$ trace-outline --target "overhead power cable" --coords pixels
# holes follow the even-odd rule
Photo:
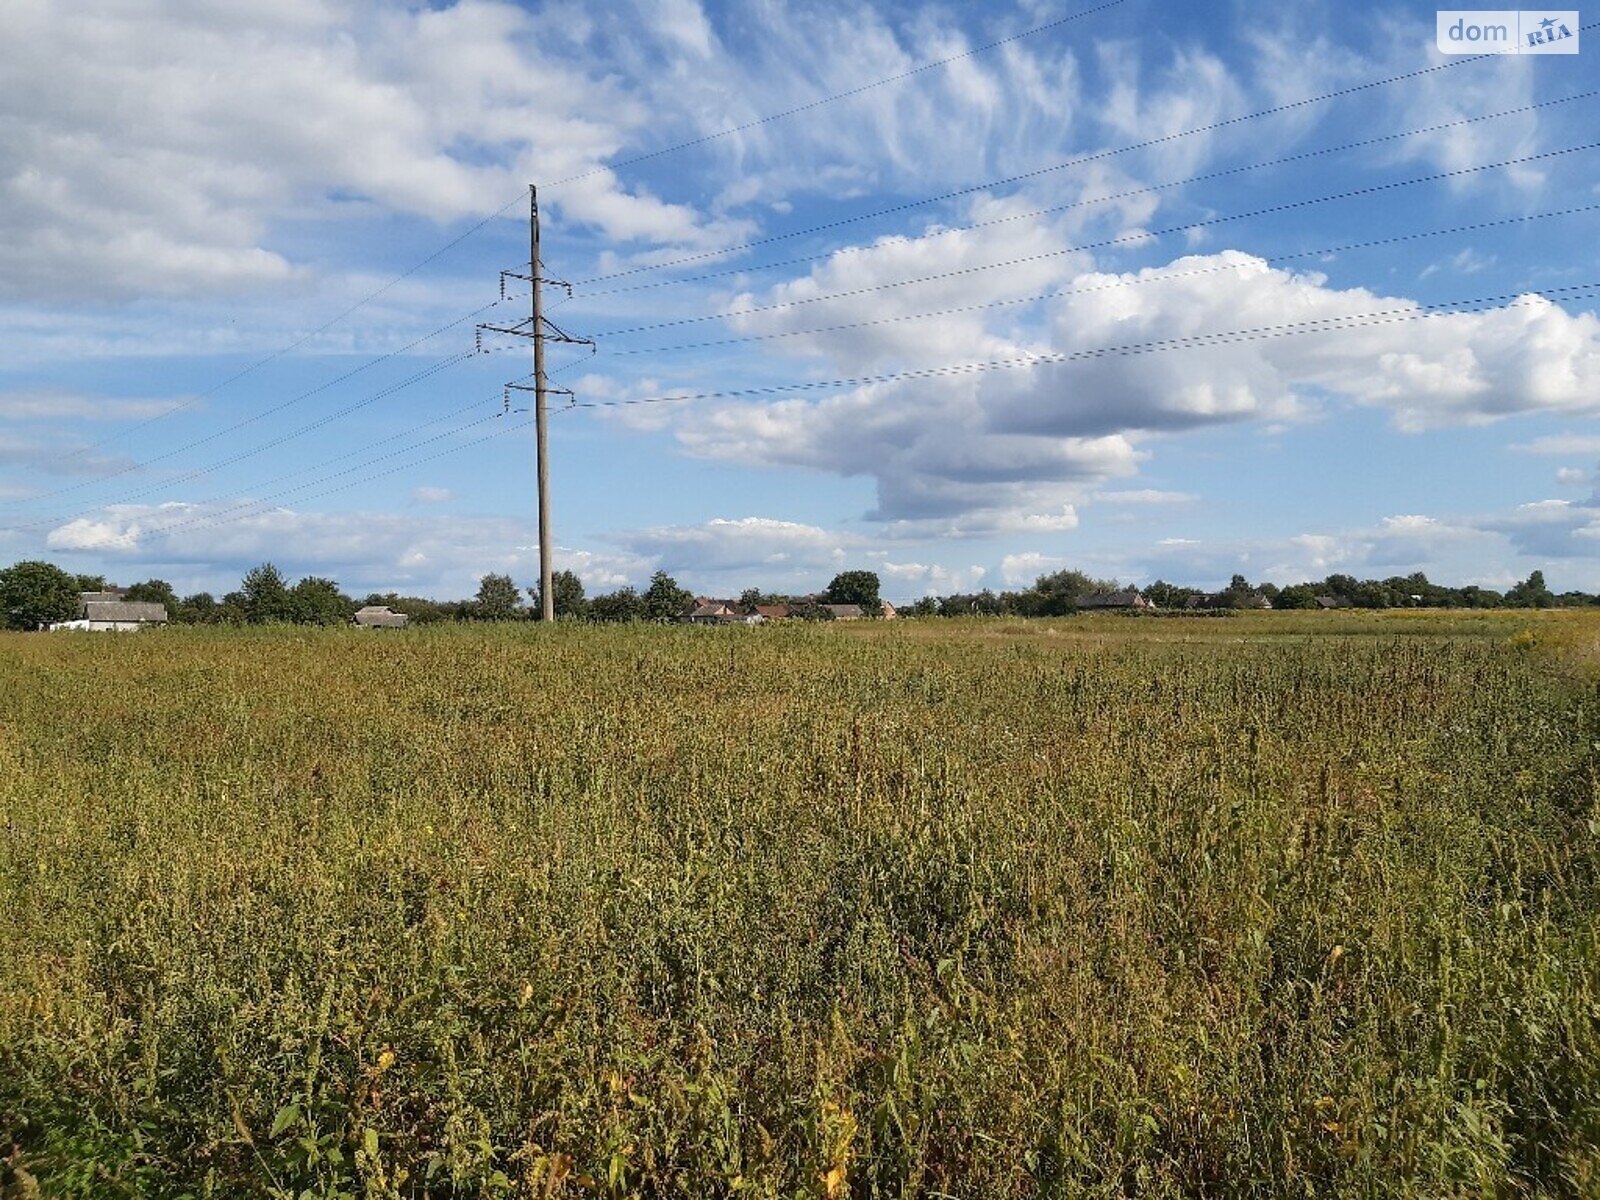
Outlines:
[[[141,490],[97,502],[67,517],[38,517],[25,525],[10,526],[16,530],[39,530],[66,520],[85,517],[107,507],[129,504],[188,483],[282,446],[389,397],[475,357],[474,352],[453,355],[342,408],[261,443],[173,478],[164,478]]]
[[[901,314],[804,329],[778,331],[680,344],[603,350],[612,356],[623,357],[698,350],[792,338],[798,338],[1031,304],[1062,297],[1108,291],[1120,291],[1132,287],[1250,269],[1259,264],[1330,255],[1461,231],[1457,229],[1399,236],[1270,257],[1257,257],[1205,267],[1176,271],[1149,271],[1130,276],[1116,276],[1110,283],[1056,288],[1022,297],[1012,297],[909,314]],[[1551,213],[1535,214],[1480,224],[1497,225],[1547,219],[1578,213],[1600,211],[1599,203]],[[788,307],[780,304],[722,315],[726,319]]]
[[[805,297],[787,303],[794,304],[811,303],[825,299],[950,278],[1051,259],[1089,250],[1147,243],[1151,239],[1188,233],[1189,231],[1412,187],[1600,148],[1600,142],[1592,142],[1499,161],[1271,205],[1242,212],[1185,222],[1153,230],[1142,230],[1092,242],[1085,242],[993,263],[953,269],[949,271],[817,297]],[[747,272],[745,268],[588,293],[584,298],[663,287]],[[766,265],[763,269],[815,262],[813,257]],[[960,230],[953,229],[936,231],[907,241],[929,240]],[[589,335],[600,339],[616,331],[601,331]]]
[[[1075,156],[1045,167],[850,216],[733,245],[573,281],[573,287],[581,289],[595,283],[693,264],[765,245],[787,241],[957,199],[1176,140],[1343,95],[1359,88],[1338,91],[1118,148]],[[1288,156],[1280,161],[1287,162],[1410,136],[1494,119],[1593,96],[1594,90],[1478,117],[1470,117],[1403,134],[1383,136],[1327,149]],[[1257,169],[1249,164],[1126,193],[1132,195]],[[1371,88],[1426,72],[1415,72],[1364,85]],[[1104,201],[1097,199],[1040,211],[1053,212]],[[1453,63],[1426,69],[1438,70]]]
[[[106,481],[169,459],[218,439],[312,398],[361,374],[382,363],[406,354],[436,337],[471,321],[507,301],[525,298],[525,294],[494,301],[447,323],[393,350],[372,358],[341,374],[299,394],[214,432],[139,462],[132,463],[108,474],[18,500],[5,501],[12,504],[45,500],[102,484]],[[466,353],[448,357],[451,363],[472,356]],[[420,381],[414,376],[409,382]]]
[[[1509,309],[1550,302],[1546,295],[1562,294],[1564,299],[1582,299],[1600,290],[1600,282],[1545,289],[1540,294],[1512,293],[1422,305],[1411,304],[1393,308],[1317,319],[1060,352],[1040,352],[1010,358],[903,370],[829,380],[815,380],[706,392],[575,402],[570,408],[606,408],[715,399],[730,399],[856,387],[917,379],[965,375],[1005,369],[1024,369],[1036,366],[1222,345],[1280,336],[1328,332],[1451,315],[1487,304]]]
[[[577,401],[567,408],[606,408],[712,399],[732,399],[858,386],[1090,360],[1106,357],[1169,352],[1289,336],[1335,332],[1428,319],[1495,305],[1502,310],[1550,302],[1544,294],[1507,293],[1434,303],[1426,306],[1408,305],[1294,322],[1227,330],[1065,352],[1044,352],[1003,359],[921,368],[831,380],[814,380],[717,391],[602,401]],[[162,533],[177,529],[227,523],[226,514],[248,508],[258,508],[405,454],[507,414],[503,410],[414,444],[309,482],[233,506],[219,514],[209,514],[141,532]],[[484,438],[306,497],[312,500],[489,440]],[[1572,300],[1600,292],[1600,281],[1545,290]],[[395,435],[338,457],[353,457],[402,435]],[[490,438],[531,424],[523,422],[491,434]]]

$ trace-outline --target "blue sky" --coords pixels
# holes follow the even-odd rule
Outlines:
[[[1063,564],[1135,582],[1405,574],[1503,586],[1539,567],[1555,587],[1600,588],[1600,236],[1596,53],[1448,60],[1434,49],[1434,8],[1405,3],[1183,4],[1091,3],[1014,5],[373,3],[365,0],[152,0],[144,10],[93,0],[64,22],[48,0],[19,0],[0,60],[0,561],[39,556],[125,582],[158,574],[183,590],[226,590],[256,561],[337,578],[347,589],[467,595],[488,570],[536,579],[531,429],[502,403],[502,384],[528,374],[527,347],[499,338],[473,356],[473,320],[516,321],[524,300],[498,305],[497,271],[527,261],[525,183],[541,183],[546,269],[577,286],[549,315],[600,350],[552,349],[551,364],[581,406],[552,415],[556,558],[601,591],[666,568],[699,592],[815,589],[841,568],[877,569],[890,597],[1019,584]]]

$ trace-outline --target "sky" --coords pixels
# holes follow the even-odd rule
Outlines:
[[[700,594],[818,590],[841,569],[877,570],[888,598],[1022,585],[1066,565],[1139,585],[1409,574],[1502,588],[1540,568],[1555,589],[1600,590],[1600,39],[1572,55],[1444,56],[1435,46],[1435,9],[1405,2],[908,4],[669,0],[603,3],[127,0],[9,0],[0,57],[0,562],[44,557],[74,571],[223,592],[261,560],[367,591],[464,597],[488,571],[538,579],[532,436],[528,342],[474,328],[523,320],[528,257],[527,184],[539,184],[543,252],[549,319],[595,346],[550,344],[551,470],[556,569],[576,570],[592,594],[668,571]]]

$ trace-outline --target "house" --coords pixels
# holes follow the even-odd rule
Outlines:
[[[1349,604],[1344,598],[1332,595],[1321,595],[1314,597],[1314,602],[1320,609],[1329,610],[1345,607]]]
[[[778,603],[774,604],[759,604],[753,605],[754,613],[765,621],[782,620],[790,618],[792,614],[791,606],[786,603]]]
[[[80,593],[80,611],[77,619],[50,625],[50,630],[125,631],[134,631],[167,624],[168,616],[165,606],[158,602],[131,602],[120,599],[103,599],[104,592]]]
[[[830,620],[861,620],[864,614],[860,605],[850,604],[822,604],[821,608],[827,613]]]
[[[408,624],[409,616],[404,613],[395,611],[388,606],[368,605],[358,610],[353,617],[354,624],[363,628],[403,628]]]
[[[1187,599],[1184,606],[1186,610],[1225,610],[1246,609],[1269,610],[1274,606],[1268,598],[1258,593],[1252,593],[1241,597],[1229,592],[1191,596]]]
[[[898,615],[897,610],[894,605],[887,601],[881,601],[881,615],[883,619],[888,620],[896,619]]]
[[[1135,589],[1123,591],[1082,595],[1077,598],[1075,607],[1079,610],[1137,610],[1155,607]]]
[[[699,597],[695,599],[678,620],[684,623],[703,625],[760,624],[768,618],[758,610],[750,611],[740,602],[735,600]]]

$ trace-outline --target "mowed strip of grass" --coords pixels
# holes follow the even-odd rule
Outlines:
[[[1600,1192],[1600,976],[1595,775],[1600,699],[1566,663],[1600,636],[1594,617],[1266,614],[1230,619],[903,622],[754,629],[439,627],[402,631],[170,630],[133,636],[0,637],[0,1190],[56,1196],[543,1196],[1594,1195]]]

